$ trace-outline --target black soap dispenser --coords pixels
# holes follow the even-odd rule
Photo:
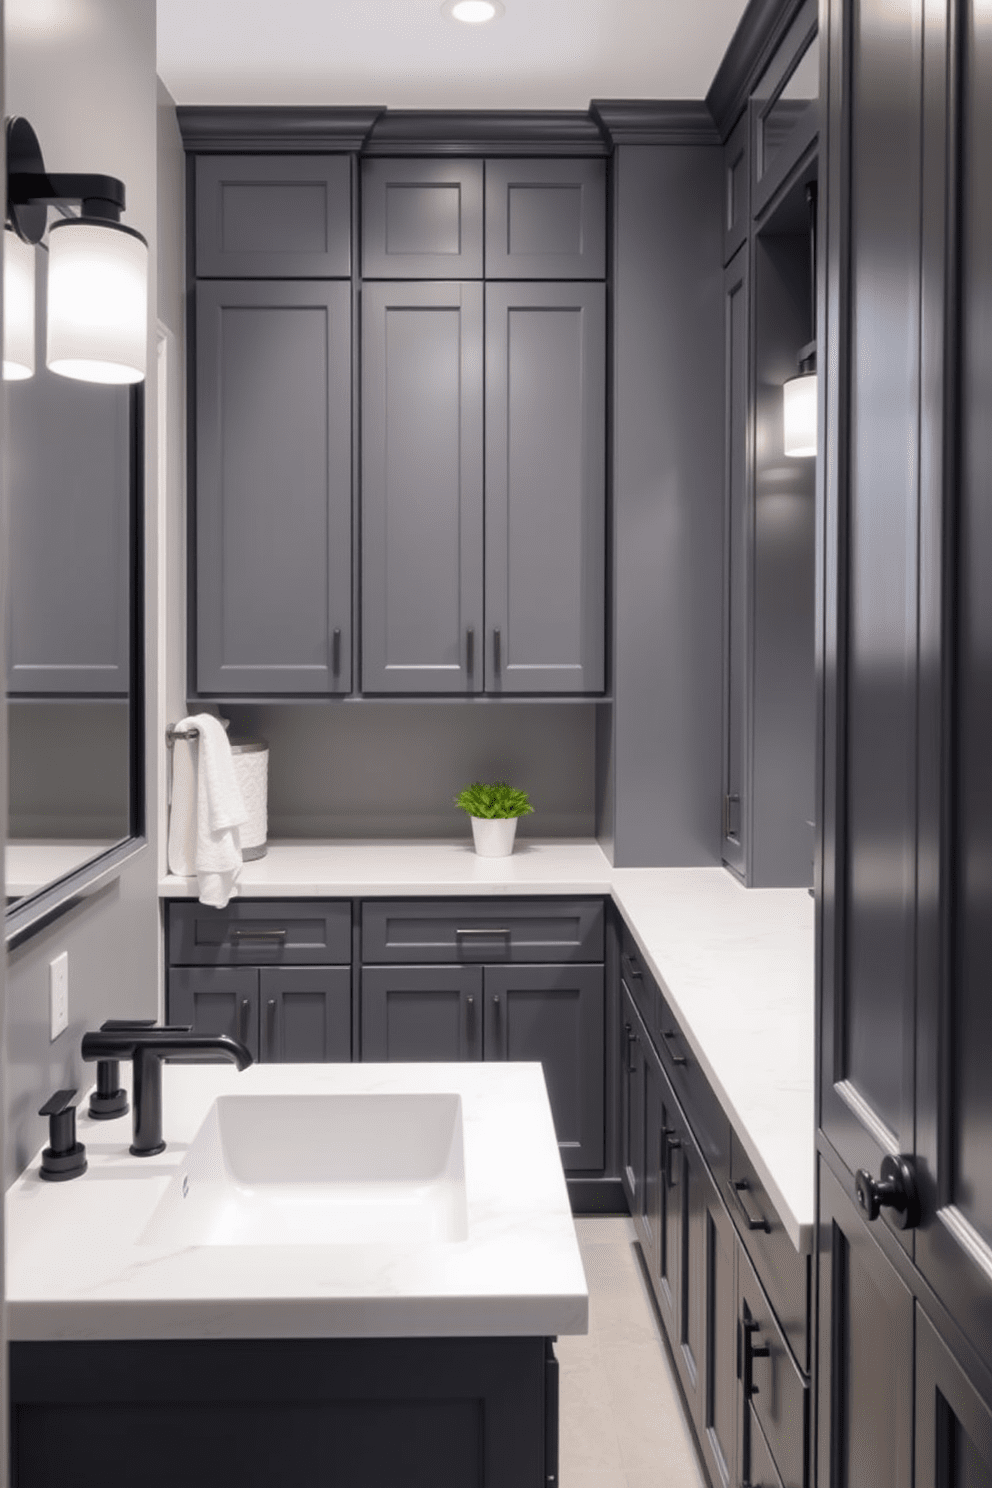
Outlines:
[[[42,1153],[40,1175],[43,1179],[56,1182],[65,1181],[81,1176],[87,1169],[85,1146],[76,1139],[76,1124],[75,1089],[57,1091],[40,1110],[39,1115],[49,1117],[50,1144]]]

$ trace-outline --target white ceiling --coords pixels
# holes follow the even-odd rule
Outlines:
[[[440,0],[157,0],[159,73],[177,103],[327,104],[381,104],[396,108],[530,108],[585,109],[591,98],[703,98],[746,4],[744,0],[504,0],[506,14],[485,26],[463,25],[442,14]]]

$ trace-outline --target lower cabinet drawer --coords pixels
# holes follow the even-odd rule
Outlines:
[[[426,963],[599,962],[604,957],[604,907],[600,900],[549,900],[545,902],[506,899],[451,901],[366,901],[362,907],[362,963]]]
[[[806,1488],[810,1431],[810,1391],[777,1324],[772,1308],[746,1256],[739,1254],[738,1295],[739,1356],[743,1408],[753,1412],[784,1488]]]
[[[170,965],[286,965],[351,964],[351,901],[258,901],[238,898],[222,910],[195,903],[171,903],[168,912],[168,961]]]
[[[723,1189],[728,1205],[751,1261],[772,1303],[789,1345],[801,1369],[808,1374],[810,1343],[809,1328],[811,1273],[811,1257],[797,1252],[754,1166],[744,1151],[737,1134],[730,1130],[730,1176]]]

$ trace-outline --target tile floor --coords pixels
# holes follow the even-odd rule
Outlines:
[[[576,1225],[590,1296],[590,1326],[588,1336],[559,1338],[555,1346],[560,1366],[560,1488],[705,1488],[679,1391],[635,1249],[634,1225],[626,1218],[577,1218]]]

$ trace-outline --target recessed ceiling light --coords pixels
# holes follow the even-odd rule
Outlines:
[[[504,8],[499,0],[447,0],[442,8],[444,12],[459,21],[470,24],[478,24],[490,21],[504,14]]]

